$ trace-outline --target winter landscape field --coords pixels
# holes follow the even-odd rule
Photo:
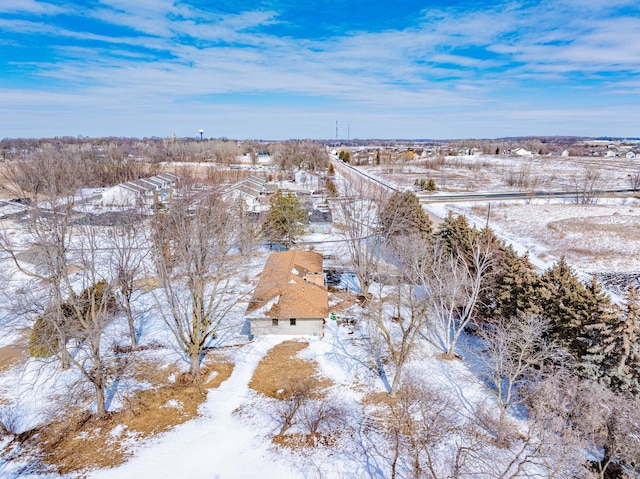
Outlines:
[[[587,298],[610,297],[611,305],[593,307],[601,314],[635,306],[628,287],[640,284],[640,199],[631,182],[640,171],[638,159],[537,155],[448,155],[399,163],[361,164],[355,167],[380,183],[366,195],[366,180],[342,175],[337,153],[307,145],[308,150],[289,165],[290,151],[275,148],[273,164],[260,165],[244,158],[192,168],[189,162],[130,162],[125,169],[172,180],[167,197],[156,193],[147,204],[106,194],[115,183],[98,186],[67,180],[70,172],[42,153],[4,164],[2,218],[2,337],[0,347],[0,476],[10,478],[90,477],[95,478],[181,477],[202,478],[637,477],[638,412],[634,397],[638,372],[629,372],[630,386],[616,389],[610,381],[581,382],[573,376],[587,356],[571,358],[575,338],[555,334],[551,309],[559,300],[543,297],[554,282],[575,281],[573,288],[587,291],[595,273],[603,290]],[[253,336],[246,312],[270,253],[287,249],[321,252],[326,275],[339,277],[328,289],[328,311],[322,337],[272,334]],[[459,192],[551,191],[566,191],[565,198],[481,201],[431,201],[436,197]],[[274,238],[268,224],[280,194],[311,209],[289,230]],[[521,259],[534,292],[524,294],[504,280],[517,266],[495,272],[508,249]],[[243,179],[258,177],[276,193],[267,201],[251,203],[258,222],[247,217]],[[422,216],[392,199],[401,193],[414,197],[418,209],[439,217],[438,225],[424,227],[432,241],[412,229]],[[313,210],[332,211],[330,223],[305,222]],[[420,179],[435,179],[435,192],[418,191],[414,185]],[[554,267],[566,260],[568,277],[552,279]],[[457,240],[469,243],[467,254],[451,249]],[[183,256],[195,244],[203,261]],[[637,344],[628,349],[628,364],[634,364]],[[487,244],[479,231],[488,226],[492,232]],[[624,193],[599,193],[619,188]]]

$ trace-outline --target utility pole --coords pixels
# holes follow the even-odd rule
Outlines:
[[[336,133],[335,131],[336,137],[336,142],[338,139],[338,122],[336,119]]]

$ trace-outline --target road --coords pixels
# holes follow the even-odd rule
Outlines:
[[[635,192],[633,189],[622,188],[618,189],[596,190],[587,194],[574,191],[540,191],[518,192],[495,192],[473,193],[448,193],[437,195],[431,195],[427,193],[416,193],[422,204],[432,203],[453,202],[485,201],[500,200],[517,200],[537,198],[569,198],[596,197],[609,196],[619,194],[631,194]]]
[[[364,197],[375,197],[379,198],[382,195],[386,195],[398,191],[398,189],[385,183],[379,179],[367,174],[356,168],[343,162],[335,156],[330,156],[334,165],[334,169],[350,183],[351,187]],[[425,210],[431,220],[434,227],[437,228],[444,220],[430,212]]]
[[[462,202],[508,200],[529,200],[533,198],[592,198],[615,195],[625,195],[637,193],[635,189],[625,188],[597,190],[589,192],[579,192],[566,190],[560,191],[522,191],[518,192],[448,193],[435,195],[424,192],[417,192],[416,195],[422,204],[450,202]],[[350,182],[353,188],[363,195],[372,189],[376,193],[391,193],[399,190],[380,179],[372,176],[332,156],[334,167],[338,172]],[[429,213],[436,226],[443,220]]]

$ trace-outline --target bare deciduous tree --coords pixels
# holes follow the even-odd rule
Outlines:
[[[28,206],[27,220],[19,225],[27,231],[22,237],[11,236],[6,229],[0,238],[0,247],[12,260],[19,271],[45,287],[40,296],[40,324],[46,324],[48,348],[58,344],[63,367],[68,367],[69,361],[65,345],[68,338],[63,307],[65,300],[73,293],[68,275],[69,265],[68,256],[72,241],[73,228],[70,223],[76,204],[75,191],[80,185],[75,169],[82,165],[72,159],[61,160],[55,157],[52,150],[46,147],[38,156],[32,159],[15,161],[7,165],[6,173],[9,190]]]
[[[637,470],[640,466],[640,408],[636,400],[629,396],[617,394],[598,383],[572,378],[555,385],[555,395],[561,395],[563,401],[561,409],[574,436],[580,440],[583,448],[591,455],[590,468],[600,479],[610,477],[609,471],[624,466]],[[552,388],[543,383],[538,394],[547,397],[553,396]]]
[[[30,206],[23,243],[18,244],[7,234],[1,240],[3,250],[9,254],[18,270],[37,281],[40,287],[35,306],[30,310],[34,313],[30,350],[31,355],[42,358],[58,357],[64,369],[73,366],[94,389],[97,415],[104,415],[106,411],[106,390],[109,380],[109,367],[102,348],[103,335],[113,316],[115,308],[110,286],[107,263],[101,253],[101,240],[94,227],[73,222],[84,201],[75,197],[76,177],[65,178],[69,165],[45,158],[13,165],[12,184]]]
[[[390,396],[395,396],[401,385],[403,368],[410,358],[426,320],[426,316],[431,306],[431,295],[427,287],[426,271],[424,267],[430,256],[429,240],[417,233],[395,239],[390,252],[400,264],[400,270],[389,270],[385,273],[380,271],[378,275],[379,298],[369,302],[367,318],[374,326],[373,333],[379,340],[383,350],[394,366],[394,376],[389,390]]]
[[[306,429],[306,431],[313,439],[324,433],[331,433],[335,428],[339,427],[343,424],[344,416],[344,412],[336,405],[336,398],[330,397],[320,397],[307,402],[303,406],[301,412],[300,422]]]
[[[638,191],[640,188],[640,172],[634,172],[628,175],[628,176],[630,184],[630,188],[634,191]]]
[[[327,165],[329,158],[325,148],[321,145],[306,141],[290,141],[277,144],[273,157],[276,163],[280,168],[292,174],[297,169],[304,169],[312,171],[320,169],[324,169]]]
[[[610,180],[599,171],[592,169],[587,169],[580,175],[573,176],[573,183],[571,191],[573,193],[575,203],[582,204],[595,204],[598,200],[598,192],[606,187],[609,181]]]
[[[475,317],[477,310],[479,297],[493,261],[491,244],[481,235],[472,239],[467,253],[456,247],[453,251],[448,251],[443,243],[437,239],[435,243],[431,261],[424,266],[428,269],[428,289],[431,295],[433,304],[430,329],[430,334],[449,357],[454,357],[456,344],[465,328]]]
[[[480,336],[485,342],[482,361],[483,367],[481,377],[489,386],[496,399],[498,405],[504,415],[513,406],[522,402],[526,398],[518,394],[520,388],[544,374],[548,362],[561,362],[568,359],[568,354],[547,340],[545,334],[550,327],[547,319],[537,315],[527,315],[509,320],[502,319],[480,330]]]
[[[381,251],[384,239],[377,230],[377,221],[376,217],[377,205],[376,201],[366,198],[359,198],[340,202],[339,206],[340,224],[341,233],[345,241],[349,257],[349,261],[359,282],[362,296],[367,297],[369,289],[375,278],[381,259]]]
[[[80,278],[71,282],[70,274],[65,276],[70,293],[63,306],[65,332],[72,339],[62,346],[65,351],[68,343],[75,343],[73,352],[65,354],[69,361],[94,387],[97,412],[98,417],[106,414],[106,391],[111,377],[112,369],[110,362],[103,350],[103,339],[106,329],[111,322],[117,309],[117,304],[110,282],[109,273],[101,245],[102,240],[93,226],[84,226],[78,232],[78,238],[74,243],[75,249],[73,257],[80,269]],[[81,291],[76,293],[74,286]]]
[[[446,394],[426,388],[423,381],[412,378],[403,384],[395,397],[389,397],[381,404],[381,408],[375,415],[386,440],[386,457],[389,464],[389,478],[403,477],[437,479],[455,477],[462,477],[468,454],[467,447],[459,440],[464,429],[459,423],[459,417],[452,401]]]
[[[117,297],[126,315],[131,343],[133,349],[137,348],[138,338],[138,333],[136,329],[136,313],[132,300],[135,289],[135,281],[143,269],[145,259],[149,252],[147,237],[147,232],[141,211],[133,210],[124,214],[123,223],[115,227],[109,229],[106,244],[110,251],[109,261],[114,279],[114,293]]]
[[[182,197],[170,204],[168,210],[157,215],[155,219],[153,237],[155,256],[156,272],[161,284],[160,304],[166,324],[175,336],[179,348],[189,359],[190,364],[189,373],[195,378],[199,377],[202,356],[221,331],[238,325],[230,322],[229,315],[243,296],[237,289],[234,279],[238,268],[244,258],[237,246],[241,243],[237,235],[237,218],[217,194],[210,192],[200,193],[186,185],[182,192]],[[165,313],[165,303],[169,309]]]
[[[284,397],[277,399],[275,406],[275,418],[278,424],[279,430],[275,437],[283,437],[287,431],[300,422],[302,420],[300,413],[312,398],[312,384],[308,381],[304,381],[296,385],[293,390]]]

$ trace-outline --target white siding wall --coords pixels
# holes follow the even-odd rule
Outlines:
[[[105,205],[126,206],[131,206],[136,205],[139,197],[135,192],[120,185],[117,185],[103,192],[102,195],[101,204]]]
[[[271,334],[300,335],[312,335],[321,337],[323,330],[323,318],[304,319],[296,318],[296,325],[291,325],[289,318],[283,319],[279,319],[277,327],[273,325],[272,318],[250,318],[251,328],[251,334],[254,336],[259,336]]]

